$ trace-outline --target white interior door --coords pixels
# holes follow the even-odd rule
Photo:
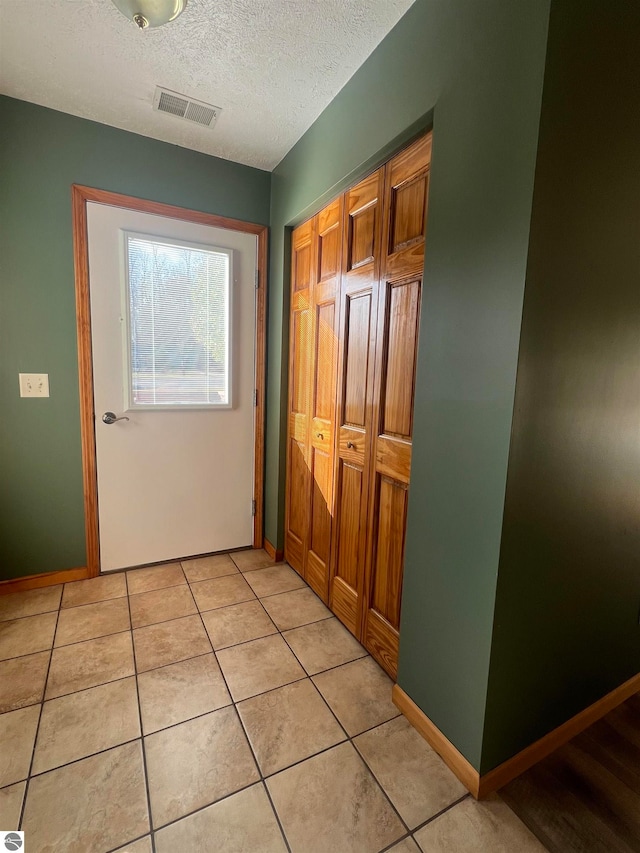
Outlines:
[[[257,240],[255,236],[94,203],[87,204],[101,571],[106,571],[251,545],[253,524],[255,341],[255,280]],[[105,424],[102,416],[108,412],[127,419]]]

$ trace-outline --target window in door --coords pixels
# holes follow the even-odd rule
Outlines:
[[[126,409],[231,408],[232,251],[217,247],[192,244],[124,231],[125,306],[123,323],[127,398]]]

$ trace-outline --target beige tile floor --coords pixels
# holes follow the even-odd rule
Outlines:
[[[397,853],[538,853],[544,849],[498,797],[478,805],[391,703],[391,680],[287,564],[274,565],[263,551],[246,551],[125,572],[0,598],[0,829],[25,829],[27,849],[39,853],[50,851],[161,853],[212,851],[219,853],[377,853],[388,850]]]

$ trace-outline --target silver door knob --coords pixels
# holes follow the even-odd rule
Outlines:
[[[102,417],[103,422],[108,425],[112,424],[118,421],[129,421],[129,417],[123,416],[118,417],[115,413],[111,412],[105,412]]]

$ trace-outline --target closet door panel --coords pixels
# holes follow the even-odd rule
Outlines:
[[[403,553],[404,549],[404,527],[407,505],[407,486],[387,477],[377,476],[376,493],[377,509],[376,549],[376,567],[371,597],[372,608],[389,622],[392,626],[397,628],[399,623]]]
[[[429,173],[432,137],[430,133],[399,154],[387,164],[386,187],[385,244],[382,262],[385,277],[390,280],[413,270],[421,275],[424,262],[424,246],[428,207]]]
[[[342,223],[341,219],[342,209],[342,200],[338,199],[326,207],[318,216],[318,273],[317,280],[321,283],[329,281],[334,283],[340,273],[341,255]]]
[[[408,438],[412,435],[416,345],[418,330],[421,280],[412,280],[387,286],[385,311],[386,319],[384,354],[387,362],[382,365],[383,373],[381,392],[381,432]]]
[[[314,553],[328,562],[330,549],[331,523],[330,491],[333,477],[331,454],[314,447],[312,451],[312,496],[310,528],[310,552]]]
[[[336,310],[335,293],[331,293],[329,297],[325,296],[324,300],[316,305],[315,356],[316,354],[315,383],[314,418],[320,421],[324,421],[331,425],[334,419],[336,386],[336,369],[335,358],[337,350],[336,341]]]
[[[394,158],[386,167],[385,219],[381,281],[378,294],[376,366],[373,400],[373,484],[369,518],[370,537],[366,563],[365,600],[363,623],[363,643],[392,677],[396,677],[408,493],[410,478],[416,362],[419,329],[430,152],[430,137],[426,137]]]
[[[375,523],[372,532],[372,564],[370,572],[370,587],[368,591],[368,606],[365,614],[364,643],[371,653],[392,677],[396,676],[405,537],[408,489],[406,483],[376,472],[375,496],[372,513]]]
[[[304,445],[292,438],[289,443],[289,459],[290,481],[288,527],[289,546],[287,558],[294,556],[295,561],[302,564],[302,547],[306,539],[308,523],[306,511],[309,480],[309,472],[306,459],[306,449]]]
[[[316,269],[312,294],[313,318],[312,387],[313,391],[309,443],[311,455],[311,494],[309,542],[306,564],[306,580],[318,595],[327,603],[329,598],[329,569],[331,554],[332,518],[334,510],[334,450],[337,385],[337,360],[338,350],[337,335],[339,283],[342,237],[342,200],[338,198],[316,216]]]
[[[374,254],[376,246],[376,222],[378,211],[377,198],[349,215],[349,245],[348,270],[352,270],[374,261]],[[352,192],[352,198],[356,195]]]
[[[398,649],[398,635],[402,586],[407,503],[407,485],[377,473],[373,514],[377,523],[372,533],[374,540],[373,550],[375,563],[373,567],[369,604],[365,625],[365,641],[368,649],[388,673],[396,674]]]
[[[313,237],[313,222],[311,221],[297,228],[292,235],[293,245],[292,270],[292,288],[294,294],[300,291],[307,291],[311,284],[312,255],[313,247],[312,243]]]
[[[367,484],[366,479],[367,461],[366,408],[367,388],[370,377],[371,328],[371,291],[351,296],[347,294],[343,306],[345,321],[343,361],[344,366],[340,409],[342,414],[338,446],[337,501],[335,522],[337,545],[331,601],[333,609],[349,630],[359,636],[359,597],[361,592],[364,550],[362,516],[366,509]]]
[[[358,568],[361,563],[361,549],[362,545],[360,533],[361,496],[363,491],[364,479],[362,467],[340,460],[338,472],[338,501],[336,522],[340,537],[332,589],[331,606],[335,613],[352,633],[357,633],[358,597],[359,582]]]
[[[285,520],[285,556],[289,563],[301,574],[305,574],[309,534],[310,474],[311,457],[309,443],[311,400],[311,364],[313,328],[311,306],[313,281],[314,223],[310,221],[301,226],[293,232],[292,238],[289,391],[288,444]]]
[[[345,194],[342,275],[340,294],[340,337],[338,412],[338,432],[336,444],[336,500],[330,598],[330,606],[350,631],[360,638],[362,627],[362,597],[367,546],[367,524],[369,485],[371,466],[371,412],[376,330],[377,286],[382,229],[383,170],[379,170]]]
[[[360,294],[346,295],[345,309],[346,313],[345,346],[345,367],[343,393],[343,421],[345,425],[362,429],[366,429],[366,396],[369,366],[372,294],[370,290]]]
[[[327,603],[328,599],[329,569],[333,505],[333,444],[334,434],[337,345],[335,339],[335,297],[332,301],[316,307],[314,416],[310,424],[311,470],[311,497],[309,543],[307,558],[307,581],[317,594]]]
[[[367,602],[364,623],[364,644],[392,677],[396,675],[408,489],[410,474],[413,401],[420,298],[420,282],[413,279],[405,282],[385,285],[386,293],[381,297],[382,322],[378,327],[382,332],[379,392],[379,431],[375,441],[375,488],[370,517],[371,537],[368,569]]]
[[[296,293],[295,306],[292,312],[291,337],[293,347],[291,369],[291,412],[304,418],[308,417],[309,403],[309,372],[308,358],[310,342],[310,313],[307,299]]]
[[[391,179],[392,189],[392,194],[390,202],[391,214],[391,220],[389,232],[389,251],[393,254],[408,247],[413,243],[421,241],[425,230],[425,221],[427,190],[426,175],[412,176],[410,171],[408,180],[402,181],[403,164],[399,162],[391,165],[392,173]],[[396,180],[400,177],[400,183]]]

